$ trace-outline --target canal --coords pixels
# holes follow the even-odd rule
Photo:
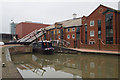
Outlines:
[[[119,64],[119,59],[117,55],[113,55],[95,54],[84,53],[78,54],[66,54],[62,53],[57,54],[57,53],[53,55],[42,55],[38,53],[26,54],[21,54],[17,53],[19,54],[12,54],[12,59],[18,70],[21,74],[23,78],[118,78],[119,72],[118,68]]]

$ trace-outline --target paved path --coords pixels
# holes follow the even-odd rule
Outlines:
[[[93,53],[97,53],[110,54],[120,54],[120,52],[114,51],[110,51],[100,50],[96,50],[84,49],[73,48],[69,48],[75,50],[82,52]]]
[[[7,67],[2,67],[2,78],[21,78],[19,79],[23,80],[22,77],[18,71],[16,67],[12,61],[11,62],[10,55],[8,49],[9,48],[5,48],[3,49],[4,53],[5,54],[0,55],[2,56],[2,62],[4,62],[6,66]],[[5,47],[14,46],[12,45],[5,45],[7,46],[2,46]]]

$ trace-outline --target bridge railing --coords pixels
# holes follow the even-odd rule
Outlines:
[[[45,30],[41,28],[42,29],[36,30],[35,30],[24,37],[18,40],[17,42],[32,42],[37,38],[38,38],[44,34]]]
[[[54,46],[60,46],[69,47],[70,44],[71,43],[65,40],[52,40]]]
[[[32,36],[33,36],[34,33],[38,31],[36,30],[33,31],[22,38],[17,41],[18,42],[24,42],[25,41]]]

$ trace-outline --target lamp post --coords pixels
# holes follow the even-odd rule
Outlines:
[[[100,37],[99,39],[99,51],[100,49]]]
[[[13,40],[14,35],[13,31],[14,27],[14,21],[12,19],[10,24],[11,26],[11,36],[12,34],[11,39],[13,42],[14,38]]]

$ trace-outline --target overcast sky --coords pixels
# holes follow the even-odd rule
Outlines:
[[[0,22],[2,22],[2,24],[0,24],[0,33],[10,33],[10,26],[11,20],[14,20],[15,23],[18,23],[26,21],[31,21],[40,23],[49,24],[54,24],[56,22],[65,20],[73,18],[72,15],[74,13],[78,14],[77,15],[77,17],[82,17],[83,15],[87,16],[93,11],[101,4],[102,4],[109,7],[116,9],[118,9],[118,1],[120,0],[108,0],[105,2],[106,0],[99,0],[102,2],[100,2],[96,0],[91,0],[91,2],[87,1],[89,0],[84,0],[84,3],[83,0],[66,0],[68,1],[60,0],[49,0],[49,3],[48,0],[43,0],[45,1],[39,0],[19,0],[3,0],[0,4],[1,12],[0,10],[0,15],[2,15],[2,18],[0,18]]]

